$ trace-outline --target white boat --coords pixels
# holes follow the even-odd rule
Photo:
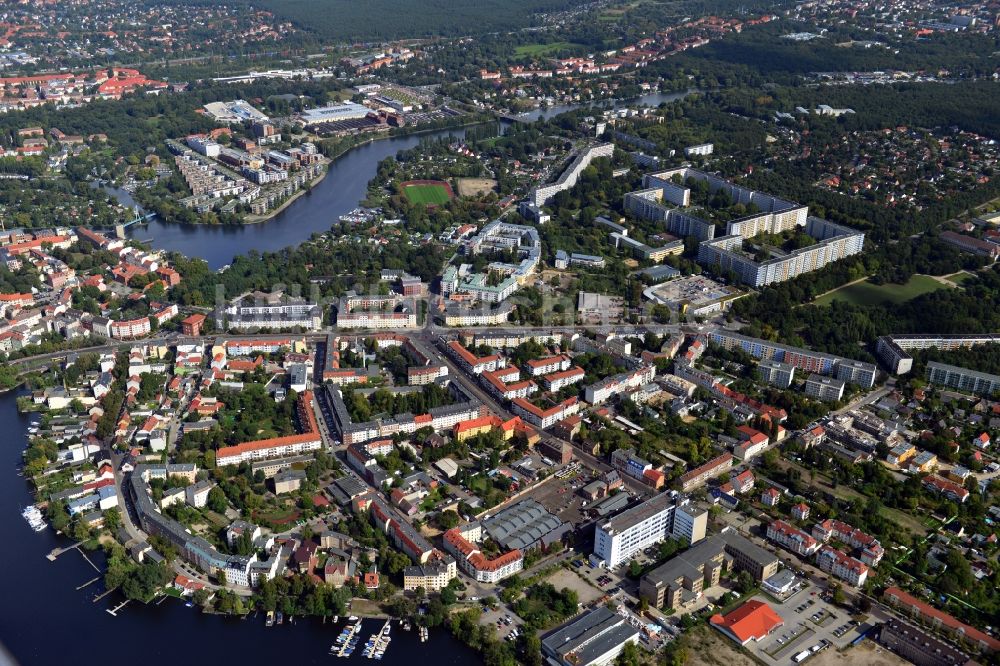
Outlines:
[[[43,516],[40,510],[35,505],[31,505],[22,510],[22,517],[27,521],[29,525],[34,531],[38,532],[42,531],[47,527]]]

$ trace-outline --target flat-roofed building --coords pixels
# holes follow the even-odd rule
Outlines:
[[[762,360],[758,367],[763,382],[783,388],[788,388],[794,379],[795,367],[788,364],[773,360]]]
[[[732,531],[725,531],[719,535],[723,540],[726,554],[732,558],[734,570],[747,572],[758,582],[765,580],[777,573],[780,563],[779,558],[774,554]]]
[[[603,605],[599,605],[594,609],[572,619],[542,637],[542,651],[551,663],[563,666],[603,666],[612,662],[622,651],[627,643],[636,643],[640,632],[630,625],[626,619]]]
[[[676,610],[687,604],[700,598],[705,588],[718,585],[725,560],[723,541],[716,537],[711,537],[673,558],[666,563],[643,576],[640,582],[639,595],[655,607]]]
[[[614,568],[630,559],[634,554],[651,545],[659,543],[672,535],[675,506],[683,501],[678,495],[670,493],[660,493],[652,498],[625,511],[604,522],[597,525],[595,535],[594,555],[608,568]]]

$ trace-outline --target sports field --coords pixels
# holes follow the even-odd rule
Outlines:
[[[919,295],[947,287],[943,283],[925,275],[915,275],[906,283],[901,285],[889,283],[881,285],[876,285],[867,281],[851,284],[823,295],[814,301],[814,305],[828,305],[836,300],[856,305],[898,304],[909,300]]]
[[[447,203],[454,196],[451,187],[448,183],[441,181],[409,181],[401,184],[401,190],[403,194],[410,202],[415,204],[419,203],[429,205],[439,205]]]

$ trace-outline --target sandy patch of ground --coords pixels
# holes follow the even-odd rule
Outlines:
[[[603,596],[603,592],[595,588],[575,573],[563,568],[559,569],[545,580],[551,584],[558,590],[560,590],[565,587],[573,590],[577,592],[580,603],[587,604]]]
[[[843,652],[828,649],[810,658],[806,663],[812,666],[847,666],[855,664],[863,664],[867,666],[906,666],[910,663],[870,640],[866,640],[858,645]]]
[[[688,658],[684,666],[757,666],[757,662],[753,658],[739,650],[732,641],[724,637],[716,630],[703,625],[682,638],[683,644],[687,651]]]
[[[459,196],[478,196],[493,191],[497,184],[495,180],[490,179],[472,178],[457,178],[456,183]]]

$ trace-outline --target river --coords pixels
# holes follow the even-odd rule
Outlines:
[[[230,226],[186,225],[170,224],[154,218],[148,225],[132,227],[129,232],[138,240],[149,240],[154,247],[179,252],[187,256],[204,258],[213,270],[232,262],[234,257],[255,250],[260,252],[275,251],[304,242],[313,234],[327,232],[340,216],[355,208],[366,196],[368,183],[375,175],[379,162],[402,151],[416,146],[422,139],[464,135],[464,129],[453,129],[408,136],[383,138],[352,149],[332,163],[325,178],[308,193],[301,196],[269,221],[252,225]],[[687,92],[665,94],[656,93],[613,104],[618,105],[644,104],[652,106],[682,98]],[[536,109],[524,115],[525,120],[536,121],[588,105],[567,105]],[[126,193],[116,190],[115,195],[130,206],[134,203]]]
[[[30,416],[18,414],[14,393],[0,394],[0,429],[7,434],[1,455],[7,481],[0,484],[0,566],[6,601],[0,605],[0,643],[7,652],[0,651],[0,664],[18,663],[28,666],[83,664],[166,666],[181,662],[193,665],[260,664],[288,661],[298,664],[376,664],[394,666],[431,663],[442,666],[453,666],[480,663],[478,656],[442,629],[431,630],[429,642],[420,644],[416,631],[405,632],[394,623],[390,647],[381,661],[368,661],[358,652],[346,661],[329,657],[328,651],[339,631],[333,625],[298,619],[294,624],[266,629],[261,615],[244,620],[205,614],[172,598],[151,606],[131,602],[114,617],[105,611],[123,601],[116,592],[95,603],[91,600],[103,588],[101,580],[79,590],[75,589],[99,575],[78,551],[67,551],[52,562],[45,557],[53,548],[71,545],[72,541],[56,535],[51,528],[35,534],[20,515],[22,508],[32,501],[28,483],[14,475],[20,461]],[[362,643],[381,626],[381,621],[371,619],[363,624]],[[98,566],[102,563],[101,553],[87,553]]]

